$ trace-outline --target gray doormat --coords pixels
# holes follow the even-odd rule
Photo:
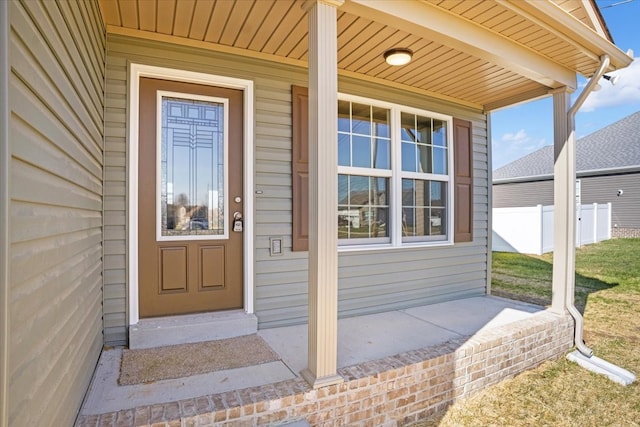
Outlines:
[[[128,350],[123,351],[120,371],[119,384],[124,385],[147,383],[161,380],[178,378],[222,370],[262,364],[279,360],[280,358],[260,336],[255,334],[219,340],[146,349]]]

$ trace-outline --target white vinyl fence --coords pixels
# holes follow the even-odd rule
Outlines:
[[[514,252],[540,255],[553,250],[554,217],[554,206],[546,206],[538,205],[534,207],[506,208],[493,208],[492,251]],[[611,239],[611,203],[602,204],[577,205],[576,246],[598,242]]]

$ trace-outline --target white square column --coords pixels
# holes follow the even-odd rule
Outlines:
[[[303,377],[315,388],[334,384],[344,381],[337,373],[337,307],[338,285],[337,226],[337,18],[336,7],[342,4],[343,0],[310,0],[303,5],[308,14],[309,30],[309,209],[308,293],[309,317],[308,342],[308,368],[302,372]]]
[[[559,313],[565,313],[568,306],[573,304],[575,284],[575,253],[576,231],[576,159],[575,126],[573,120],[569,120],[568,115],[570,107],[570,94],[565,87],[553,93],[554,129],[554,238],[552,296],[552,309]]]

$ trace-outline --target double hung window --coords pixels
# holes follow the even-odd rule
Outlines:
[[[446,120],[436,119],[430,116],[401,112],[401,158],[402,202],[402,241],[447,240],[447,221],[449,169],[448,128]]]
[[[365,104],[339,100],[338,107],[338,238],[351,243],[382,243],[390,241],[389,224],[390,204],[390,180],[392,176],[391,161],[390,110]]]
[[[443,115],[352,97],[343,97],[338,103],[338,237],[340,246],[377,244],[399,246],[405,244],[425,242],[451,242],[451,187],[452,156],[450,147],[451,133],[451,118]]]
[[[338,103],[337,131],[338,175],[337,201],[338,242],[343,248],[401,247],[405,246],[472,242],[473,238],[473,170],[474,166],[472,123],[462,119],[385,102],[341,94]],[[293,121],[292,178],[293,201],[292,238],[294,251],[306,251],[308,247],[308,115],[308,88],[292,86]]]

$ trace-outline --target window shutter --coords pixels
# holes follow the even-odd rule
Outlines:
[[[292,220],[293,226],[292,251],[308,251],[308,174],[309,170],[308,135],[308,88],[292,85],[292,176],[293,216]]]
[[[472,241],[473,223],[473,156],[472,141],[471,122],[454,118],[453,120],[454,176],[454,188],[455,192],[454,209],[454,242],[468,242]]]

